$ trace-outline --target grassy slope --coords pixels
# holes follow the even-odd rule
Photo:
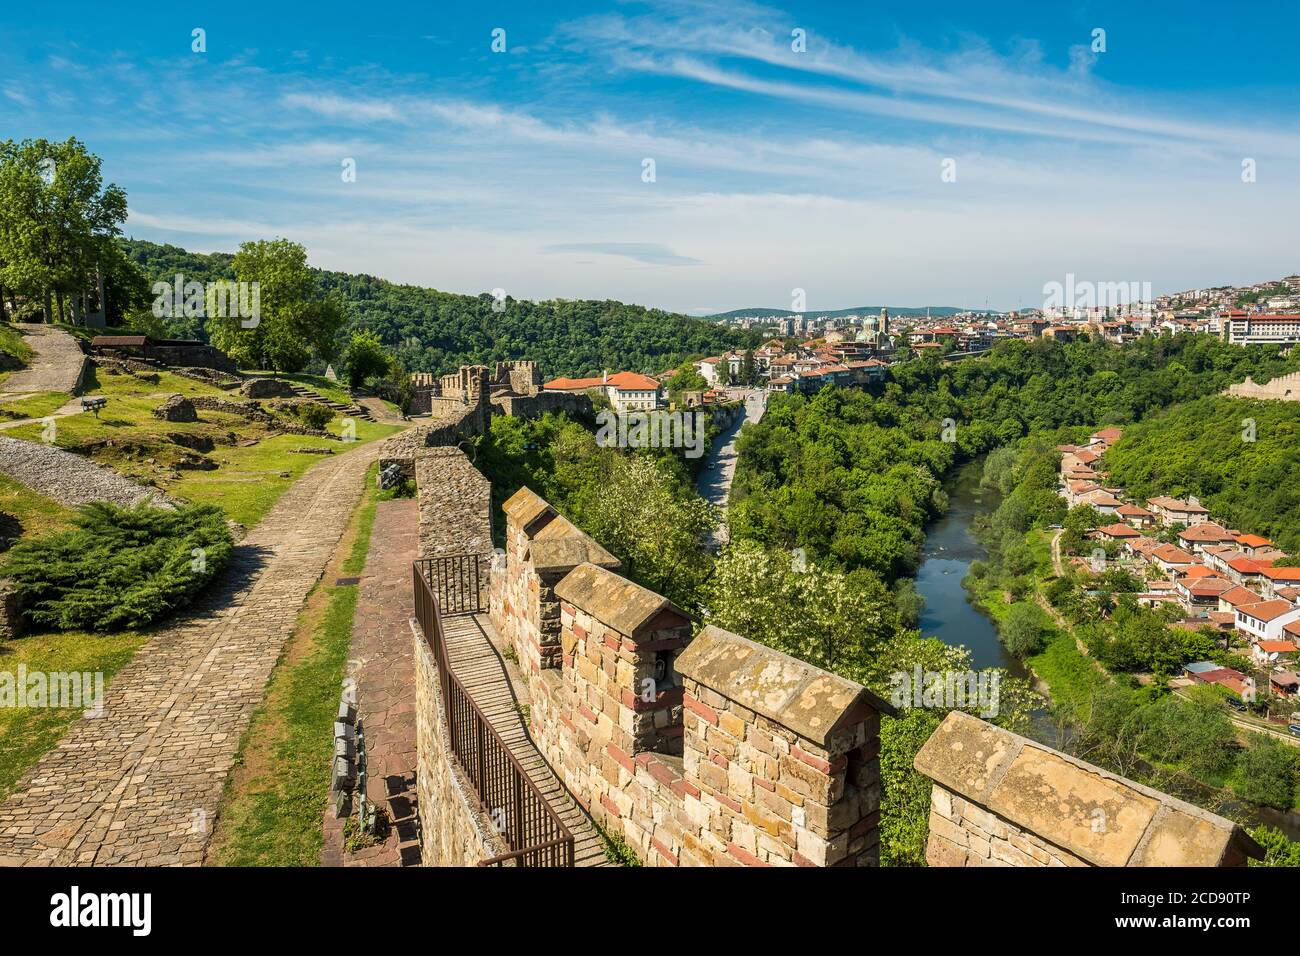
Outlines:
[[[135,478],[144,478],[174,497],[221,507],[230,518],[250,528],[269,510],[282,493],[321,457],[300,453],[296,449],[328,449],[340,454],[353,446],[326,439],[288,434],[272,435],[266,428],[233,415],[202,410],[197,423],[174,423],[157,420],[151,413],[170,394],[232,397],[211,385],[162,372],[156,384],[129,376],[103,374],[91,381],[88,393],[108,398],[108,404],[97,419],[87,412],[57,420],[57,446],[90,451],[94,460]],[[177,433],[211,438],[218,442],[207,456],[218,464],[216,471],[180,470],[178,479],[173,466],[185,453],[165,437]],[[397,432],[398,426],[356,421],[356,438],[363,443]],[[39,442],[43,426],[33,422],[4,432],[10,437]],[[231,433],[241,440],[256,439],[256,443],[245,447],[223,443]],[[335,434],[341,434],[343,420],[337,416],[326,427]]]
[[[266,694],[241,742],[236,771],[228,782],[208,863],[234,866],[317,866],[323,842],[322,819],[326,808],[333,752],[331,728],[338,706],[359,586],[321,583],[313,593],[299,619],[298,627],[271,677]],[[336,554],[337,572],[345,576],[359,575],[365,564],[378,498],[373,479],[378,465],[372,465],[366,484],[367,491]],[[325,582],[335,576],[327,570]]]
[[[3,323],[0,323],[0,353],[4,353],[15,359],[24,366],[29,364],[35,353],[17,330]],[[10,375],[10,371],[0,371],[0,384]]]

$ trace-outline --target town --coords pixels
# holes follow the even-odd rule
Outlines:
[[[1100,545],[1091,556],[1073,556],[1069,562],[1086,573],[1098,575],[1113,567],[1134,571],[1147,586],[1134,600],[1145,607],[1176,607],[1184,615],[1173,625],[1187,629],[1208,628],[1221,635],[1225,648],[1239,649],[1257,669],[1258,676],[1208,661],[1187,662],[1178,681],[1218,685],[1231,692],[1226,700],[1238,710],[1257,702],[1294,736],[1300,737],[1300,716],[1282,704],[1300,693],[1300,675],[1292,668],[1300,642],[1300,567],[1279,564],[1290,556],[1256,533],[1223,527],[1195,497],[1184,501],[1160,495],[1147,499],[1144,506],[1125,498],[1124,490],[1106,483],[1105,452],[1123,433],[1118,427],[1096,431],[1085,445],[1060,445],[1060,494],[1072,508],[1088,509],[1115,522],[1091,528],[1087,536]]]

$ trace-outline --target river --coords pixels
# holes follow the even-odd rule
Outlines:
[[[973,605],[961,583],[974,561],[986,559],[987,553],[970,531],[975,515],[993,511],[1001,498],[995,490],[980,488],[983,458],[962,465],[944,484],[950,501],[947,513],[929,526],[915,585],[925,604],[919,624],[922,635],[939,637],[945,644],[965,646],[970,652],[974,668],[1003,667],[1009,674],[1033,680],[1033,675],[1005,649],[991,620]],[[1204,806],[1217,797],[1222,801],[1217,811],[1249,825],[1263,823],[1282,829],[1292,841],[1300,841],[1300,814],[1240,803],[1210,788],[1188,782],[1186,790],[1175,795]],[[1059,748],[1058,735],[1060,728],[1047,709],[1033,711],[1025,735],[1052,748]]]

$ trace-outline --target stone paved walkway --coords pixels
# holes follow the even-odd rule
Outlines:
[[[0,865],[196,865],[202,861],[224,785],[243,732],[303,604],[341,538],[362,489],[365,471],[378,452],[377,443],[319,462],[289,489],[237,547],[230,572],[187,617],[154,635],[107,687],[102,718],[78,718],[60,743],[27,772],[0,811]]]
[[[14,372],[0,386],[0,401],[37,393],[52,392],[74,393],[80,380],[86,358],[75,338],[67,332],[42,324],[16,323],[12,326],[22,332],[25,342],[34,349],[35,355],[28,368]]]
[[[419,863],[418,832],[415,823],[416,724],[413,698],[414,666],[409,618],[412,613],[411,566],[417,555],[419,514],[416,499],[395,499],[378,504],[371,536],[371,545],[359,587],[347,673],[356,683],[357,713],[363,727],[366,744],[368,800],[385,810],[392,825],[385,842],[345,855],[343,851],[342,820],[335,818],[332,806],[326,813],[321,865],[374,866],[398,866]]]

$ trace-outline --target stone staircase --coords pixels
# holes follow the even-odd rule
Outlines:
[[[305,400],[309,400],[329,407],[344,416],[373,422],[375,420],[371,413],[364,407],[355,403],[346,404],[330,400],[310,387],[294,382],[286,382],[297,397]]]

